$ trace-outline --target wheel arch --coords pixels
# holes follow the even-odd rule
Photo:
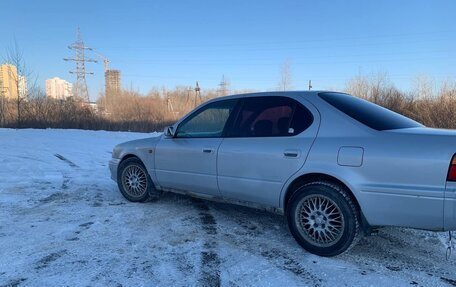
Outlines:
[[[148,174],[151,178],[151,182],[154,188],[158,190],[158,186],[157,185],[156,180],[153,176],[153,175],[145,163],[141,158],[141,157],[136,154],[132,153],[127,153],[123,155],[122,156],[120,160],[118,166],[120,166],[120,164],[126,160],[131,158],[135,158],[141,162],[141,163],[145,168]],[[120,170],[118,168],[117,175],[118,176],[119,176],[119,172]]]
[[[128,159],[135,158],[138,160],[145,166],[144,162],[143,162],[139,156],[132,153],[126,153],[124,156],[123,154],[119,162],[118,166],[119,168],[121,164]],[[117,173],[118,178],[120,175],[120,169],[118,168]],[[146,169],[147,171],[147,166]]]
[[[363,218],[361,207],[357,198],[353,192],[350,187],[341,180],[335,176],[323,173],[314,172],[312,173],[302,174],[296,178],[290,183],[286,189],[286,191],[281,203],[284,211],[286,211],[289,200],[299,187],[311,182],[320,181],[324,181],[332,183],[339,185],[344,188],[356,205]]]
[[[144,165],[144,163],[138,155],[132,153],[128,153],[122,156],[120,161],[119,164],[126,160],[130,158],[136,158],[142,162]]]

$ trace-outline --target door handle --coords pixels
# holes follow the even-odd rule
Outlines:
[[[284,156],[290,158],[298,158],[300,155],[300,151],[298,150],[285,150],[284,152]]]
[[[203,150],[203,153],[213,153],[214,151],[214,149],[212,148],[203,148],[202,152]]]

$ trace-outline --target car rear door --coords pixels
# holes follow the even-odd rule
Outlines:
[[[225,126],[236,104],[236,99],[212,102],[202,107],[191,114],[180,123],[177,128],[174,137],[163,137],[157,145],[155,152],[155,165],[157,178],[159,185],[163,188],[216,196],[220,195],[217,183],[216,172],[216,168],[217,152],[221,142]]]
[[[250,97],[242,99],[241,106],[226,137],[221,144],[218,153],[217,165],[218,169],[218,183],[222,196],[243,201],[247,201],[272,206],[278,206],[281,190],[287,180],[302,167],[318,131],[319,123],[319,115],[315,108],[304,99],[299,100],[288,97],[278,96],[262,96],[258,97]]]

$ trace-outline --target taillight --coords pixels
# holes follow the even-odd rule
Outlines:
[[[456,154],[455,154],[452,159],[449,169],[447,179],[447,181],[456,181]]]

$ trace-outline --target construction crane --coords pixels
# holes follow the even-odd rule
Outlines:
[[[104,66],[105,88],[105,93],[106,97],[111,97],[117,94],[121,91],[120,76],[120,72],[119,70],[115,70],[109,69],[109,65],[110,61],[108,60],[106,56],[95,50],[92,50],[95,55],[103,61]]]
[[[104,69],[105,73],[109,70],[109,61],[105,56],[98,52],[94,50],[93,49],[94,54],[95,54],[102,60],[104,65]]]

